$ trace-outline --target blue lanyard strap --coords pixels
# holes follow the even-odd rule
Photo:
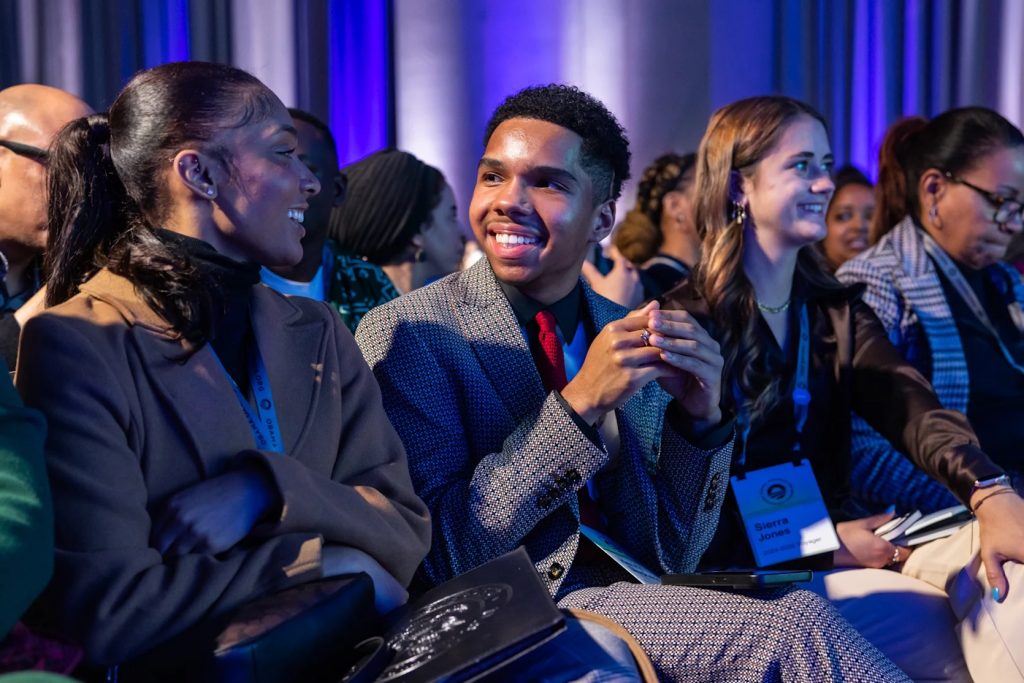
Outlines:
[[[251,388],[255,402],[255,409],[248,401],[211,346],[210,350],[221,365],[244,412],[257,446],[261,450],[283,453],[278,420],[268,379],[265,366],[257,346],[253,343],[248,365]]]
[[[953,286],[958,294],[978,320],[995,339],[1006,361],[1019,372],[1024,373],[1024,367],[1014,357],[1003,341],[976,295],[952,260],[927,232],[921,231],[924,247],[926,251]],[[1014,322],[1019,325],[1015,315]]]
[[[796,454],[801,451],[801,437],[808,418],[811,395],[809,388],[810,338],[808,307],[805,302],[800,308],[800,323],[796,375],[791,396],[793,403],[795,427],[797,435],[793,450]],[[751,426],[751,418],[740,390],[738,383],[734,381],[732,386],[734,399],[737,409],[737,421],[742,440],[736,463],[741,469],[745,466],[747,448]]]

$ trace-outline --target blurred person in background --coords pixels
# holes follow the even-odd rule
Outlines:
[[[859,169],[849,165],[841,168],[834,174],[833,179],[836,188],[829,205],[826,216],[827,235],[818,245],[828,265],[833,272],[849,259],[864,251],[869,245],[869,231],[875,207],[875,201],[873,187],[869,180]]]
[[[465,249],[465,234],[458,222],[454,194],[441,172],[405,151],[390,149],[377,152],[343,169],[348,179],[347,198],[331,215],[329,236],[337,243],[341,255],[336,261],[333,288],[337,293],[338,310],[352,331],[368,310],[460,269]]]
[[[21,327],[29,316],[41,309],[45,293],[39,293],[42,286],[41,257],[47,243],[46,212],[46,172],[49,146],[58,131],[69,121],[91,113],[89,106],[75,96],[54,87],[35,84],[22,84],[0,90],[0,261],[2,285],[0,289],[0,312],[14,312],[0,318],[0,352],[9,368],[14,370]]]
[[[700,259],[700,241],[694,220],[693,195],[696,173],[696,155],[670,153],[659,157],[644,171],[639,182],[635,206],[629,211],[613,236],[613,243],[624,256],[642,269],[641,276],[645,299],[656,298],[676,285],[687,276]]]

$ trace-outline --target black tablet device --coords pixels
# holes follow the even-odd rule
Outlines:
[[[684,585],[700,587],[744,590],[776,587],[793,583],[806,582],[811,580],[813,573],[809,570],[742,570],[738,571],[713,571],[689,574],[668,574],[661,577],[662,585]]]

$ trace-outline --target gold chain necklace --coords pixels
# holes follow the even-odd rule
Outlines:
[[[756,302],[759,310],[771,314],[778,314],[787,311],[791,303],[791,297],[783,303],[777,306],[771,306],[763,304],[759,301]]]

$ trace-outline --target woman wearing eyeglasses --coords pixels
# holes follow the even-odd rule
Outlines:
[[[1012,236],[1021,231],[1024,187],[1024,134],[993,110],[976,107],[951,110],[929,121],[921,118],[905,119],[891,127],[881,148],[877,206],[872,232],[877,244],[859,257],[846,263],[836,274],[844,283],[866,283],[863,299],[874,309],[902,356],[929,378],[943,407],[966,413],[984,451],[1010,475],[993,486],[994,491],[1011,484],[1024,491],[1024,370],[1024,288],[1013,269],[1001,261]],[[946,490],[913,465],[859,418],[854,418],[853,485],[857,494],[868,502],[931,510],[956,503]]]

